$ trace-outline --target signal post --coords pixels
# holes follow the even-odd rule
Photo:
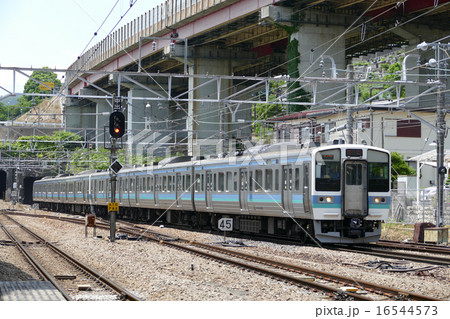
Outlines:
[[[115,241],[116,233],[116,222],[117,214],[119,210],[119,205],[116,201],[115,197],[116,191],[117,173],[123,167],[117,159],[118,158],[117,153],[118,146],[117,145],[117,139],[121,138],[124,134],[125,130],[125,117],[121,110],[121,98],[113,96],[113,111],[110,116],[109,123],[109,132],[111,136],[111,147],[110,164],[109,170],[111,186],[111,199],[108,203],[108,212],[110,215],[110,241],[113,242]]]

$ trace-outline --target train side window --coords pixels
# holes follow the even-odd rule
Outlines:
[[[251,170],[249,173],[249,190],[250,192],[253,191],[253,173]]]
[[[167,176],[163,176],[162,181],[162,190],[164,193],[167,189]]]
[[[300,170],[299,168],[295,168],[295,190],[300,190]]]
[[[186,186],[185,190],[189,190],[190,191],[192,185],[191,184],[191,175],[186,175]]]
[[[270,192],[271,190],[272,192],[273,184],[273,171],[272,169],[268,169],[266,170],[265,171],[265,190]]]
[[[227,172],[226,175],[226,191],[228,192],[232,190],[233,184],[233,177],[232,172]]]
[[[154,183],[155,181],[154,188],[155,192],[160,191],[160,185],[161,177],[158,175],[157,174],[154,178]]]
[[[218,191],[222,192],[225,191],[225,174],[223,172],[219,172],[218,175]]]
[[[213,187],[210,187],[215,191],[217,191],[217,184],[218,186],[217,181],[217,174],[215,173],[214,172],[213,177],[212,184],[213,182]]]
[[[196,174],[195,177],[195,192],[199,192],[201,188],[201,181],[200,174]]]
[[[233,188],[235,192],[238,190],[238,174],[239,173],[235,172],[233,174],[233,182],[234,186]]]
[[[279,188],[280,184],[279,186],[280,178],[279,169],[275,169],[275,191],[279,191],[280,187]]]
[[[255,191],[258,192],[262,191],[263,179],[263,177],[262,170],[256,170],[255,173]]]
[[[293,172],[292,168],[289,168],[289,190],[292,190],[293,188]]]

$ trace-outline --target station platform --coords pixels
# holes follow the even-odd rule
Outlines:
[[[28,281],[0,281],[0,301],[65,301],[65,299],[61,293],[48,281],[30,280]]]

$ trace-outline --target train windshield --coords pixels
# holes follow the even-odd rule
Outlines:
[[[367,158],[368,162],[369,171],[368,173],[369,177],[368,190],[370,192],[388,192],[390,188],[389,159],[389,154],[380,151],[368,150]]]
[[[315,161],[316,159],[315,168],[315,187],[316,191],[340,191],[341,183],[340,184],[341,168],[341,155],[339,149],[334,149],[318,152],[316,154]]]

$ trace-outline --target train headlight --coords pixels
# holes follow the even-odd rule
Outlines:
[[[319,202],[322,203],[331,204],[335,202],[335,198],[331,196],[323,196],[319,197]]]
[[[387,203],[387,198],[385,197],[374,197],[373,203],[374,202],[376,204],[383,204]]]

